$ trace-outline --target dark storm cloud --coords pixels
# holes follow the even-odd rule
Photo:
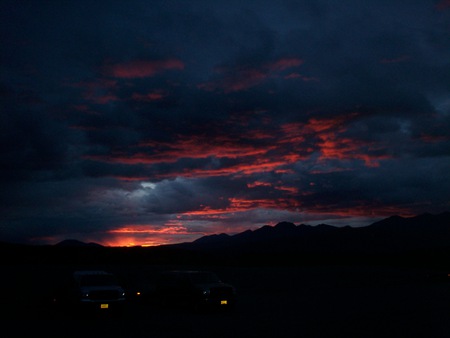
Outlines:
[[[57,2],[5,1],[1,4],[0,100],[1,210],[0,237],[8,241],[53,242],[69,236],[111,244],[130,243],[159,243],[190,238],[213,232],[234,232],[256,226],[287,220],[295,222],[334,220],[341,223],[396,214],[448,211],[450,187],[447,182],[450,148],[450,66],[449,57],[450,7],[448,1],[379,1],[372,3],[356,1],[221,1],[133,1],[126,2],[80,1]]]

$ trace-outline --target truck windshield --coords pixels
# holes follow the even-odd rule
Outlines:
[[[217,275],[211,272],[194,272],[196,273],[191,273],[190,276],[191,281],[195,284],[200,284],[215,283],[220,282],[220,280]]]
[[[80,278],[80,285],[83,286],[100,286],[113,285],[117,285],[117,281],[114,275],[85,275]]]

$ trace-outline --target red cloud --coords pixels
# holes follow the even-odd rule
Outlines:
[[[252,144],[253,140],[249,136],[245,142],[241,139],[230,136],[219,135],[213,140],[206,136],[186,137],[180,137],[177,141],[164,143],[165,142],[148,142],[139,145],[136,152],[130,154],[125,152],[118,152],[107,156],[89,155],[85,157],[90,160],[131,165],[140,164],[144,164],[149,165],[163,163],[174,163],[183,158],[196,159],[216,158],[218,162],[205,167],[191,168],[184,172],[173,172],[165,175],[181,175],[188,177],[233,175],[245,175],[257,172],[267,172],[275,170],[286,164],[287,159],[282,155],[276,155],[277,144],[255,146]],[[229,163],[225,166],[221,165],[220,159],[232,159],[234,163]],[[261,140],[261,133],[254,133],[255,140]],[[271,151],[275,151],[274,156],[267,156]]]
[[[107,104],[110,102],[118,101],[119,99],[118,97],[112,94],[106,94],[104,95],[97,95],[85,96],[85,98],[93,102],[94,103],[102,105]]]
[[[259,67],[245,67],[229,68],[225,67],[216,69],[218,73],[223,74],[223,78],[216,81],[208,82],[197,86],[202,89],[211,91],[221,89],[225,92],[232,92],[245,90],[263,83],[266,79],[278,76],[280,72],[290,68],[297,67],[303,64],[303,60],[296,58],[284,58],[273,62],[267,63]]]
[[[221,80],[212,82],[208,82],[200,85],[198,87],[205,90],[210,91],[222,89],[226,92],[232,92],[244,90],[258,85],[264,81],[268,76],[268,75],[260,70],[254,69],[241,69],[234,72],[230,72]]]
[[[125,225],[120,228],[108,231],[108,238],[107,243],[102,243],[103,245],[116,246],[134,246],[138,245],[145,246],[152,246],[166,244],[172,242],[179,242],[181,238],[187,238],[191,240],[194,239],[191,237],[197,237],[203,233],[188,231],[186,227],[181,224],[169,224],[164,226],[147,224],[143,225],[136,225],[132,224],[130,225]]]
[[[444,142],[450,140],[450,138],[449,136],[439,135],[433,135],[422,133],[420,136],[420,140],[427,143],[435,143]]]
[[[324,120],[312,119],[309,121],[308,128],[311,128],[314,132],[319,141],[317,145],[321,153],[321,160],[332,159],[348,160],[355,159],[363,160],[366,165],[370,167],[379,165],[378,161],[389,157],[386,155],[370,155],[369,152],[374,150],[371,144],[362,141],[349,138],[342,135],[346,130],[344,123],[347,120],[353,118],[356,114],[351,114],[348,116],[343,116],[333,119],[322,119]]]
[[[390,58],[392,59],[385,58],[380,61],[380,63],[386,64],[397,63],[405,62],[409,60],[411,56],[405,55],[395,58]]]
[[[250,199],[234,198],[230,198],[230,209],[237,210],[247,211],[251,209],[255,209],[259,208],[270,209],[293,210],[299,206],[299,202],[297,200],[293,199],[278,198],[278,199],[269,198],[265,199]]]
[[[289,68],[296,67],[297,67],[303,64],[304,62],[303,60],[296,58],[284,58],[269,64],[266,67],[272,71],[282,71]]]
[[[276,186],[275,189],[277,190],[284,191],[290,194],[297,194],[299,193],[299,189],[297,187],[287,186]]]
[[[97,79],[99,80],[92,81],[80,82],[71,84],[71,86],[77,88],[81,88],[83,91],[82,95],[85,100],[90,101],[96,104],[106,104],[113,101],[117,101],[120,99],[112,92],[116,89],[117,81],[104,79]]]
[[[306,123],[297,123],[285,124],[281,128],[285,136],[279,142],[284,143],[297,150],[284,155],[285,160],[290,163],[298,161],[317,150],[321,153],[320,160],[326,160],[331,159],[350,160],[355,159],[364,161],[366,166],[377,166],[379,160],[388,158],[386,155],[370,155],[370,152],[374,152],[373,145],[363,141],[349,138],[344,136],[344,133],[347,129],[346,124],[357,116],[357,113],[354,113],[332,118],[312,118]],[[305,147],[304,143],[308,139],[315,139],[315,147]],[[302,156],[298,150],[304,151]]]
[[[141,61],[139,60],[121,64],[117,64],[107,67],[107,73],[113,77],[126,79],[135,78],[151,77],[160,72],[173,69],[180,70],[184,69],[184,64],[180,60],[174,59],[167,59],[169,60],[145,61]]]
[[[159,90],[151,92],[150,92],[146,94],[133,93],[132,98],[133,100],[140,101],[158,101],[166,97],[166,95],[163,91]]]
[[[149,234],[158,233],[158,234],[165,233],[175,234],[174,233],[186,232],[186,228],[181,226],[175,227],[156,227],[149,225],[127,225],[117,229],[108,231],[111,233],[142,233]]]
[[[247,185],[248,188],[263,187],[261,186],[266,187],[272,187],[272,184],[268,182],[256,181],[255,182],[249,183]]]
[[[440,1],[440,2],[436,4],[436,8],[439,10],[445,10],[449,8],[450,8],[450,0],[444,0]]]
[[[350,114],[345,116],[339,116],[332,118],[321,118],[323,119],[315,118],[310,118],[306,127],[306,128],[311,129],[315,133],[321,133],[326,131],[330,131],[339,132],[345,131],[344,123],[352,118],[358,114]]]
[[[359,159],[364,161],[367,166],[371,167],[379,165],[377,161],[383,157],[375,157],[371,156],[363,152],[362,148],[366,145],[353,139],[336,137],[336,135],[332,133],[328,134],[324,134],[320,136],[322,141],[318,144],[320,148],[322,154],[321,159],[338,159],[342,160],[351,159]]]
[[[315,77],[311,77],[305,76],[295,72],[289,74],[285,76],[284,75],[284,79],[300,79],[306,82],[317,82],[321,81],[319,79]]]
[[[117,176],[111,176],[118,180],[126,182],[130,182],[134,181],[139,182],[146,181],[150,179],[148,176],[121,176],[115,175]]]
[[[262,208],[279,209],[292,208],[293,202],[295,206],[299,203],[294,201],[283,199],[274,199],[270,198],[264,199],[265,198],[257,199],[251,199],[237,198],[233,197],[229,199],[229,206],[225,208],[215,209],[208,206],[203,206],[201,209],[185,212],[181,214],[183,215],[192,217],[205,216],[209,219],[216,218],[226,218],[226,216],[222,216],[228,214],[248,211],[252,209]]]
[[[383,148],[374,148],[373,144],[346,136],[347,124],[358,114],[349,114],[344,116],[320,119],[312,118],[305,123],[296,123],[284,124],[270,135],[262,131],[255,131],[246,133],[246,137],[237,137],[230,135],[217,135],[212,139],[209,135],[181,136],[170,142],[147,142],[139,144],[125,151],[101,156],[93,155],[85,157],[95,161],[133,165],[146,165],[175,163],[182,159],[201,160],[212,159],[207,161],[201,161],[202,165],[186,168],[173,167],[172,171],[163,173],[152,171],[151,175],[160,179],[169,178],[174,176],[195,177],[205,177],[234,175],[236,177],[266,172],[289,173],[289,165],[307,159],[316,151],[319,155],[319,160],[362,160],[366,166],[377,166],[379,160],[387,158],[382,152]],[[281,189],[295,193],[294,189],[289,188]],[[130,177],[117,177],[124,180],[130,180]]]
[[[404,207],[392,205],[368,205],[363,201],[359,201],[360,205],[355,205],[350,208],[340,207],[337,205],[335,205],[331,208],[329,204],[315,204],[313,208],[304,209],[304,212],[313,215],[315,214],[323,217],[328,215],[334,218],[335,217],[351,218],[358,217],[372,217],[374,216],[379,217],[384,216],[399,215],[405,217],[410,217],[415,215],[409,209]]]
[[[213,156],[219,158],[229,158],[234,159],[252,156],[263,156],[269,151],[276,148],[275,146],[257,147],[251,144],[244,144],[234,138],[222,135],[224,136],[218,136],[212,141],[209,137],[200,136],[181,138],[177,142],[159,143],[150,142],[139,145],[144,148],[151,148],[155,152],[150,156],[143,153],[132,156],[120,157],[116,157],[123,164],[122,160],[129,161],[136,163],[149,163],[168,162],[174,162],[182,158],[207,158]]]

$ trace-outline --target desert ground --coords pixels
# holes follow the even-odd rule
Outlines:
[[[215,337],[432,337],[450,337],[450,286],[446,272],[414,267],[363,265],[259,266],[160,266],[142,265],[123,265],[89,266],[90,269],[104,269],[116,273],[127,287],[143,280],[154,271],[169,269],[205,269],[215,271],[222,280],[236,286],[238,301],[236,308],[231,311],[196,312],[181,308],[161,309],[148,302],[128,301],[121,316],[102,315],[81,319],[63,311],[55,311],[48,303],[46,298],[62,274],[72,269],[83,269],[87,267],[52,265],[6,265],[2,267],[1,290],[0,298],[3,309],[1,319],[2,330],[4,338],[37,336],[48,337]]]

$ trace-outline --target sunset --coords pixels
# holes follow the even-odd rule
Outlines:
[[[189,242],[208,235],[225,233],[232,235],[285,221],[297,224],[363,227],[393,215],[409,217],[424,213],[437,214],[450,211],[450,1],[398,1],[129,1],[1,1],[0,107],[1,154],[0,181],[0,241],[25,244],[56,244],[68,238],[108,246],[151,246]]]
[[[127,1],[45,0],[4,0],[0,2],[0,260],[1,329],[4,337],[213,338],[326,338],[449,337],[450,322],[450,0],[278,0],[131,0]]]

